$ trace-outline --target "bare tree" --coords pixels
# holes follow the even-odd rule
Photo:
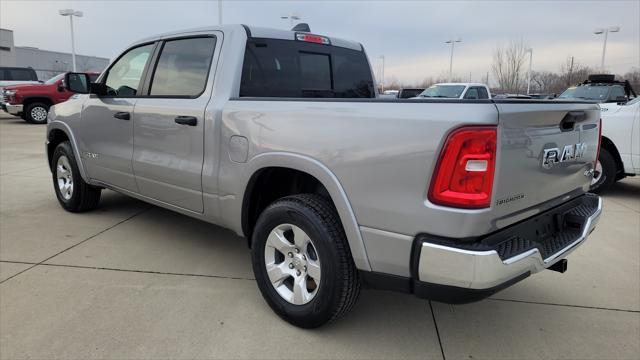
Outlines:
[[[548,94],[557,93],[561,90],[559,88],[565,85],[558,85],[561,83],[561,79],[559,75],[555,73],[547,71],[538,72],[533,70],[531,77],[531,91],[535,93],[541,93]]]
[[[562,85],[566,88],[568,86],[572,86],[587,80],[589,74],[594,73],[594,70],[580,63],[571,56],[566,59],[566,61],[560,66],[560,76],[562,81]]]
[[[640,67],[633,67],[630,71],[621,76],[619,74],[618,77],[619,79],[623,80],[627,80],[631,83],[630,84],[636,93],[640,93]]]
[[[391,77],[390,81],[386,84],[385,89],[386,90],[398,90],[402,88],[404,86],[403,85],[395,76],[391,76]]]
[[[494,49],[493,56],[492,70],[501,90],[512,92],[519,92],[521,87],[524,83],[525,71],[526,57],[528,46],[523,39],[510,41],[505,47],[499,46]]]
[[[432,85],[438,83],[444,83],[449,82],[448,75],[447,77],[441,76],[435,77],[431,76],[431,77],[426,78],[422,81],[417,83],[416,87],[421,88],[427,88]],[[451,82],[463,82],[465,81],[461,77],[455,76],[451,79]]]

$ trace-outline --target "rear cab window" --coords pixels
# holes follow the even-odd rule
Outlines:
[[[240,97],[274,97],[297,98],[375,98],[374,84],[368,61],[364,52],[330,45],[291,40],[252,38],[247,41],[240,90]]]

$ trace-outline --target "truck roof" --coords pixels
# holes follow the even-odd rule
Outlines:
[[[485,84],[481,83],[474,83],[456,82],[449,82],[445,83],[437,83],[432,85],[457,85],[472,86],[476,86],[489,87]]]
[[[188,29],[164,33],[142,39],[131,44],[132,46],[138,44],[159,40],[164,38],[215,31],[221,31],[224,33],[245,32],[252,37],[257,38],[264,38],[288,40],[295,40],[295,34],[298,32],[289,30],[261,27],[257,27],[238,24],[231,24],[227,25],[213,26],[194,28]],[[315,33],[312,31],[311,33],[329,38],[332,46],[337,46],[354,50],[362,51],[363,47],[360,43],[353,41],[337,38]]]

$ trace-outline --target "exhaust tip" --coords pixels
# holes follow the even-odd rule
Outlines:
[[[566,272],[568,265],[568,260],[566,259],[561,259],[561,260],[552,265],[553,266],[548,267],[548,270],[556,271],[557,272],[562,273]]]

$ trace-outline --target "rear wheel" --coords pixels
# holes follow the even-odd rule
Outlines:
[[[605,149],[601,149],[592,180],[590,189],[592,192],[599,193],[606,191],[615,183],[616,179],[617,167],[613,156]]]
[[[52,159],[52,176],[54,189],[58,200],[61,206],[66,210],[72,212],[81,212],[91,210],[97,207],[101,193],[101,189],[88,184],[82,179],[69,141],[64,141],[55,148]]]
[[[359,294],[360,286],[359,277],[351,256],[345,234],[336,211],[332,204],[324,198],[317,195],[304,194],[285,197],[276,201],[265,209],[258,219],[252,239],[252,260],[254,273],[262,295],[270,306],[280,317],[294,325],[305,328],[314,328],[345,314],[353,307]]]
[[[46,104],[41,102],[35,102],[28,105],[25,111],[25,120],[28,122],[38,124],[44,124],[47,122],[47,118],[49,107],[50,106]]]

